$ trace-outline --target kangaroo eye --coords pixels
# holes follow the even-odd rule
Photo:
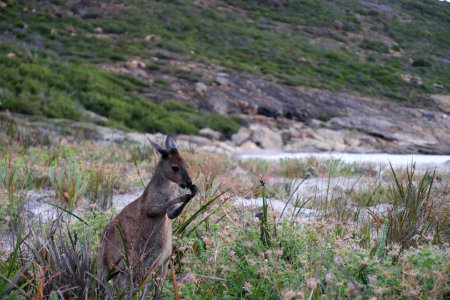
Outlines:
[[[172,166],[172,170],[176,172],[177,171],[179,171],[179,167],[177,166]]]

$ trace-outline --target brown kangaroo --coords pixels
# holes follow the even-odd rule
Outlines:
[[[163,279],[167,266],[166,262],[172,251],[172,227],[171,220],[180,215],[186,205],[197,193],[197,187],[193,184],[188,172],[186,164],[179,154],[173,137],[169,134],[166,139],[166,150],[154,142],[150,141],[160,158],[152,178],[141,196],[126,206],[106,227],[102,237],[100,254],[103,266],[108,273],[108,279],[114,277],[115,283],[122,287],[132,278],[133,282],[141,280],[146,273],[155,267],[163,266]],[[177,185],[182,188],[188,188],[191,193],[176,197]]]

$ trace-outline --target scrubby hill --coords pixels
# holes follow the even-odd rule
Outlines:
[[[206,87],[217,84],[208,73],[208,68],[242,72],[261,79],[285,85],[304,86],[348,94],[369,96],[418,105],[436,105],[429,99],[429,94],[448,94],[450,90],[449,78],[450,4],[437,1],[232,1],[101,1],[2,1],[0,12],[0,108],[28,114],[75,119],[93,119],[100,123],[143,131],[181,132],[194,133],[203,127],[211,127],[230,135],[238,128],[237,120],[213,114],[205,118],[200,116],[198,109],[210,112],[215,110],[196,101],[194,83],[204,81]],[[189,97],[178,97],[177,80],[192,83]],[[193,63],[206,66],[201,72],[192,68],[179,67]],[[162,105],[154,105],[166,100],[186,100],[195,106],[173,101]],[[94,116],[86,111],[93,112],[108,119]]]

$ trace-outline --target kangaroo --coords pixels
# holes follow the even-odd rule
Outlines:
[[[186,164],[179,154],[174,137],[168,134],[165,142],[166,150],[150,140],[150,142],[160,157],[152,178],[141,196],[126,206],[106,227],[102,237],[100,256],[104,269],[108,274],[108,279],[114,278],[115,284],[123,287],[132,275],[133,283],[143,279],[146,273],[159,266],[163,266],[163,279],[167,268],[167,261],[172,251],[172,227],[171,220],[180,215],[186,205],[197,193],[197,187],[193,184],[188,172]],[[177,185],[182,188],[188,188],[190,193],[176,197]]]

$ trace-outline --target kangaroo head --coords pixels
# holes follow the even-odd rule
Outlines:
[[[168,135],[165,142],[166,149],[151,141],[150,142],[160,157],[160,160],[158,164],[159,171],[161,176],[166,179],[171,181],[177,184],[182,188],[187,188],[192,185],[192,181],[189,174],[187,165],[180,155],[177,149],[175,139],[172,135]]]

